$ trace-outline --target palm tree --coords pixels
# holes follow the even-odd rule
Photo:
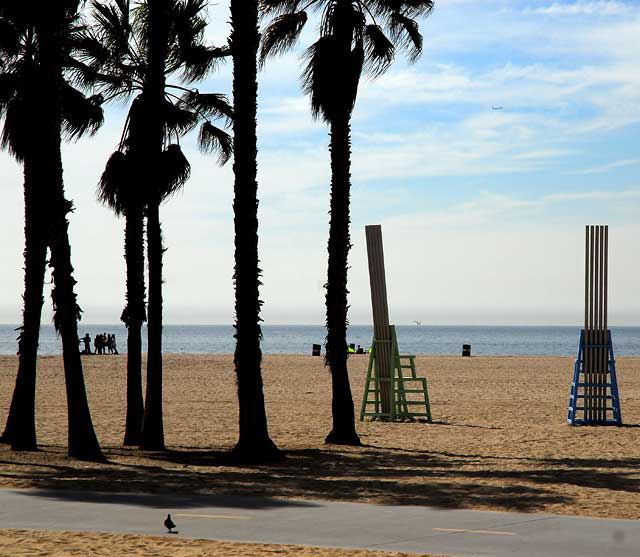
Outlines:
[[[50,263],[54,287],[52,293],[54,312],[54,324],[62,339],[68,411],[68,451],[70,456],[87,460],[99,460],[103,458],[94,430],[87,400],[79,349],[77,323],[81,313],[74,290],[75,282],[71,260],[67,215],[73,208],[73,203],[65,199],[61,152],[62,118],[62,99],[64,60],[64,41],[67,19],[77,14],[78,2],[69,0],[64,2],[44,2],[39,5],[39,10],[34,10],[35,30],[38,42],[37,59],[40,79],[39,134],[40,163],[47,174],[50,192],[46,195],[49,213],[47,237],[51,254]]]
[[[295,45],[307,20],[307,9],[321,11],[319,37],[306,51],[306,65],[302,74],[303,90],[310,96],[312,113],[315,118],[321,118],[330,125],[331,191],[326,292],[326,364],[330,366],[332,381],[332,429],[326,439],[327,443],[359,445],[360,440],[355,429],[354,408],[347,368],[346,336],[348,303],[347,276],[348,254],[351,246],[349,233],[350,211],[351,118],[362,73],[367,72],[375,77],[385,72],[393,61],[396,47],[407,48],[413,61],[420,55],[423,41],[415,18],[428,15],[433,7],[433,0],[261,0],[264,13],[274,17],[265,30],[261,51],[261,62],[271,55],[283,53]]]
[[[24,167],[25,224],[25,281],[23,319],[18,340],[19,365],[13,397],[5,429],[0,440],[11,445],[15,450],[33,450],[37,448],[35,421],[35,389],[39,332],[43,299],[43,284],[46,265],[47,235],[43,224],[47,219],[47,191],[49,186],[46,168],[40,164],[40,146],[31,136],[33,130],[38,129],[40,90],[38,58],[38,43],[35,24],[28,12],[13,5],[4,5],[0,10],[0,116],[4,116],[4,126],[0,146],[7,149]],[[80,137],[86,133],[93,134],[103,122],[99,96],[87,98],[67,81],[63,81],[61,91],[62,126],[69,139]],[[73,13],[68,13],[65,21],[66,27],[63,64],[68,67],[73,55],[74,41],[82,25]]]
[[[234,149],[234,195],[235,267],[234,280],[235,284],[236,342],[234,361],[237,378],[239,406],[239,439],[232,452],[241,460],[268,461],[282,458],[282,454],[270,438],[268,431],[261,372],[261,341],[259,285],[261,273],[258,256],[257,143],[256,124],[257,102],[257,57],[259,42],[257,0],[230,0],[232,31],[230,41],[233,59]]]
[[[141,435],[141,447],[148,449],[164,449],[164,437],[162,403],[162,240],[159,214],[160,199],[159,188],[148,188],[147,203],[147,241],[149,292],[147,379],[146,402],[144,411]],[[143,88],[144,101],[143,106],[148,113],[147,122],[147,136],[143,147],[141,161],[147,169],[158,169],[154,163],[162,155],[164,123],[162,119],[153,115],[160,115],[164,104],[166,70],[170,20],[169,11],[169,0],[149,0],[147,4],[148,20],[147,54],[146,58],[147,76]],[[151,170],[151,184],[158,184],[161,178],[160,174]]]
[[[19,366],[11,405],[5,429],[0,440],[11,445],[15,450],[37,450],[35,421],[35,393],[38,344],[47,248],[46,237],[40,226],[44,212],[43,199],[40,186],[42,180],[37,163],[37,153],[33,153],[25,132],[33,127],[34,112],[26,108],[35,101],[37,85],[35,54],[36,44],[32,26],[8,14],[5,6],[0,9],[0,58],[2,62],[2,73],[0,77],[0,116],[4,116],[4,125],[1,143],[2,148],[7,149],[24,167],[25,231],[24,261],[25,285],[23,297],[23,321],[18,339]]]
[[[228,55],[228,49],[207,46],[204,42],[204,0],[155,1],[141,2],[133,9],[133,26],[128,25],[128,2],[117,0],[109,4],[93,3],[97,30],[87,38],[84,65],[81,70],[87,81],[100,83],[108,100],[120,96],[137,95],[131,106],[118,151],[112,155],[102,176],[99,197],[118,212],[126,214],[127,306],[123,315],[129,322],[129,334],[140,328],[144,314],[144,299],[142,213],[146,210],[149,277],[149,333],[146,405],[141,413],[140,342],[128,348],[137,352],[128,356],[128,403],[126,444],[134,441],[147,449],[162,449],[164,445],[162,413],[162,237],[159,215],[160,204],[185,184],[189,174],[189,165],[178,145],[169,142],[189,132],[202,120],[199,141],[202,151],[219,153],[219,163],[224,164],[231,154],[231,140],[227,133],[212,124],[210,118],[232,118],[233,112],[224,95],[202,93],[184,86],[199,80],[212,70],[219,59]],[[182,85],[166,84],[167,77],[180,73]]]
[[[123,445],[132,446],[140,444],[144,408],[142,382],[142,326],[146,319],[144,270],[144,193],[142,187],[136,185],[144,182],[144,178],[136,173],[137,167],[131,161],[132,157],[125,143],[129,142],[136,146],[145,140],[136,138],[143,132],[144,122],[129,122],[132,139],[124,134],[118,150],[110,157],[100,181],[98,192],[98,199],[112,209],[119,216],[125,216],[124,255],[126,266],[126,303],[120,318],[127,328],[127,404]],[[86,82],[100,85],[104,93],[111,98],[120,94],[130,85],[131,66],[139,60],[127,56],[131,39],[129,0],[119,0],[113,5],[93,3],[94,25],[84,37],[82,63],[77,69]]]
[[[123,446],[140,445],[142,421],[144,409],[141,372],[142,360],[142,343],[141,328],[146,318],[144,268],[144,203],[141,188],[136,188],[135,166],[130,162],[131,157],[123,144],[120,149],[111,155],[99,184],[98,198],[119,216],[125,215],[124,256],[126,263],[126,304],[121,315],[121,319],[127,328],[127,405]]]

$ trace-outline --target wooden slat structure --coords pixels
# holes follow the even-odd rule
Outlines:
[[[584,328],[581,332],[578,356],[575,364],[568,418],[568,422],[574,425],[618,425],[622,424],[615,368],[615,361],[607,317],[608,285],[608,226],[599,226],[587,225],[586,230],[585,255],[585,303]],[[581,410],[582,417],[578,416]]]
[[[391,337],[389,327],[388,305],[381,225],[367,225],[365,229],[373,317],[376,358],[376,376],[380,382],[381,404],[382,412],[390,415],[394,406],[392,403],[391,374],[392,359],[391,350]]]
[[[414,360],[411,358],[412,377],[404,377],[402,371],[405,367],[400,360],[406,356],[400,356],[398,352],[395,330],[389,323],[389,318],[381,225],[370,225],[365,227],[374,329],[374,336],[370,357],[369,368],[362,405],[361,420],[366,416],[376,419],[394,419],[412,420],[414,414],[427,417],[431,421],[426,379],[416,377]],[[407,402],[405,385],[410,389],[409,381],[420,386],[422,397],[418,405],[427,407],[425,413],[408,409],[416,405],[413,401]],[[371,401],[375,406],[375,411],[370,413],[366,412],[366,407],[370,403],[368,396],[375,392],[375,401]],[[404,404],[398,403],[404,396]]]

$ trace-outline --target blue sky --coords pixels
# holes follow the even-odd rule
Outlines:
[[[610,224],[610,321],[620,324],[640,324],[640,298],[637,242],[640,235],[640,71],[640,2],[616,0],[570,1],[438,0],[432,16],[421,23],[425,47],[419,62],[410,65],[400,57],[384,77],[362,82],[353,119],[352,253],[350,258],[351,322],[370,322],[370,305],[363,226],[383,224],[391,320],[396,322],[457,323],[578,324],[582,313],[584,224]],[[299,52],[314,36],[316,21],[310,20],[297,52],[270,61],[260,75],[259,153],[260,245],[264,279],[264,318],[267,323],[323,323],[329,174],[326,125],[313,121],[299,86]],[[192,163],[192,177],[184,191],[162,209],[166,243],[166,320],[175,323],[229,323],[233,316],[232,174],[230,166],[221,169],[194,149],[194,137],[182,141]],[[65,147],[65,176],[68,193],[77,202],[71,230],[79,296],[87,322],[117,322],[123,301],[122,223],[94,201],[95,185],[109,153],[114,149],[122,124],[122,107],[110,106],[105,127],[95,138]],[[0,295],[0,322],[17,322],[20,316],[22,229],[20,168],[0,153],[0,187],[3,194]],[[209,39],[219,44],[226,40],[228,13],[226,1],[210,6]],[[230,64],[197,87],[203,91],[230,92]]]

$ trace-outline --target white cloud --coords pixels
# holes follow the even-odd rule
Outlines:
[[[623,167],[636,165],[640,164],[640,159],[625,159],[623,160],[615,161],[613,162],[584,169],[571,172],[571,174],[579,174],[583,175],[592,174],[603,173],[614,169]]]
[[[569,15],[573,16],[578,15],[616,16],[632,13],[632,9],[628,4],[614,0],[602,0],[600,1],[577,1],[573,3],[553,3],[547,6],[536,8],[532,10],[535,13],[549,15]]]
[[[640,189],[638,190],[614,191],[598,191],[565,193],[546,195],[542,201],[551,202],[584,201],[584,200],[603,201],[618,201],[627,202],[636,200],[640,201]]]

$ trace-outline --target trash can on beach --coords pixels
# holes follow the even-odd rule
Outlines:
[[[321,354],[321,345],[319,344],[312,344],[312,356],[320,356]]]
[[[471,345],[469,344],[463,344],[462,349],[462,356],[465,357],[470,357],[471,353]]]

